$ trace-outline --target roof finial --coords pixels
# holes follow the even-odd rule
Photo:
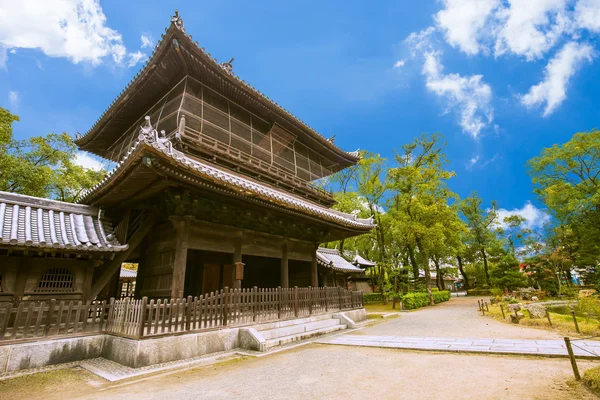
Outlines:
[[[232,74],[233,72],[233,63],[234,59],[233,57],[227,62],[221,63],[221,67],[229,73]]]
[[[327,141],[331,143],[332,144],[334,143],[336,135],[334,133],[334,135],[327,139]]]
[[[171,23],[173,24],[180,30],[184,33],[185,33],[184,23],[178,12],[178,10],[175,10],[175,15],[171,17]]]

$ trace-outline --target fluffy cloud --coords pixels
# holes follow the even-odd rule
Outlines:
[[[492,15],[492,11],[499,6],[499,0],[444,0],[444,9],[438,12],[435,16],[436,23],[444,32],[446,40],[449,44],[460,49],[464,52],[471,55],[477,54],[481,49],[478,39],[485,33],[484,27],[487,19]]]
[[[422,72],[425,76],[427,89],[443,99],[448,111],[455,108],[460,116],[460,125],[463,131],[474,138],[478,137],[482,130],[493,121],[493,109],[491,105],[492,91],[489,85],[483,82],[481,75],[462,76],[456,73],[444,74],[439,52],[428,52],[424,55],[425,60]]]
[[[500,26],[495,45],[495,55],[500,55],[508,51],[519,56],[523,56],[528,60],[538,59],[551,49],[570,24],[566,8],[566,0],[531,0],[527,1],[517,0],[509,0],[508,5],[499,9],[496,15]]]
[[[93,156],[86,152],[82,151],[77,151],[76,156],[75,163],[87,169],[99,170],[103,168],[103,163]]]
[[[405,65],[405,61],[403,60],[399,60],[394,63],[394,68],[400,68],[404,66]]]
[[[540,228],[550,220],[550,216],[545,212],[536,207],[528,200],[522,208],[518,208],[511,210],[501,209],[497,210],[499,226],[506,227],[503,221],[505,217],[516,215],[522,216],[525,220],[522,226],[529,229],[534,230]]]
[[[98,0],[21,0],[17,2],[9,0],[0,0],[0,48],[9,49],[21,48],[30,49],[38,49],[48,56],[53,57],[66,57],[74,63],[86,62],[95,65],[100,65],[106,58],[111,58],[116,64],[120,64],[130,59],[124,44],[121,34],[106,25],[106,19]],[[0,50],[0,66],[3,60],[2,49]]]
[[[581,44],[574,42],[568,42],[560,51],[547,65],[544,74],[544,80],[538,84],[531,87],[527,93],[521,97],[522,104],[529,107],[545,104],[543,115],[548,117],[566,98],[567,86],[570,79],[584,62],[591,62],[595,54],[594,49],[588,44]]]
[[[596,32],[600,32],[600,0],[579,0],[575,7],[575,13],[574,17],[576,25],[581,28]]]
[[[129,54],[129,57],[127,65],[130,67],[132,67],[139,63],[139,62],[144,61],[147,57],[148,56],[140,51],[138,51],[133,53]]]

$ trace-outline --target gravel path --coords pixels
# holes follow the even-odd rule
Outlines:
[[[481,315],[477,306],[477,298],[467,297],[452,297],[450,301],[430,307],[411,312],[401,313],[400,318],[396,318],[356,332],[354,334],[364,335],[430,337],[479,338],[535,339],[563,339],[558,333],[511,324],[507,324]]]
[[[67,386],[73,390],[64,390],[65,386],[53,387],[51,380],[41,392],[38,385],[36,392],[21,391],[18,395],[7,387],[0,387],[7,399],[16,400],[42,397],[46,400],[79,399],[120,400],[149,399],[242,399],[246,400],[263,399],[341,399],[345,400],[373,398],[382,400],[403,398],[426,399],[537,399],[544,400],[591,399],[595,398],[579,385],[570,386],[565,383],[571,376],[570,364],[566,360],[533,358],[426,353],[374,348],[360,348],[314,344],[260,358],[196,369],[163,376],[158,376],[117,384],[103,384],[96,388],[85,381],[85,375],[80,375],[80,381]],[[588,362],[579,362],[580,367],[583,371],[593,365]]]

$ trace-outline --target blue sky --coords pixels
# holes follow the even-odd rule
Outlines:
[[[179,9],[188,32],[218,60],[226,61],[235,56],[234,72],[326,136],[336,135],[336,143],[346,150],[365,149],[392,158],[395,150],[422,132],[443,132],[448,143],[447,154],[457,175],[450,185],[463,198],[475,189],[487,203],[496,199],[506,215],[515,211],[525,216],[532,227],[548,220],[533,192],[524,164],[544,147],[567,141],[573,133],[598,127],[600,111],[594,101],[600,89],[600,70],[597,66],[600,28],[600,0],[543,0],[345,1],[190,1],[0,0],[0,104],[22,117],[14,129],[18,139],[53,131],[86,132],[138,70],[167,26],[175,8]]]

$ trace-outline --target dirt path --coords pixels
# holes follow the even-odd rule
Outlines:
[[[505,323],[483,316],[477,310],[477,298],[467,297],[453,297],[449,302],[411,312],[401,313],[400,318],[396,318],[356,332],[355,334],[427,337],[485,338],[532,339],[563,339],[559,333],[552,332]]]
[[[445,399],[450,397],[460,399],[594,399],[589,393],[578,384],[570,385],[566,383],[571,373],[568,361],[560,359],[544,359],[409,352],[396,350],[319,345],[310,345],[260,358],[225,364],[116,384],[98,384],[97,380],[89,381],[89,374],[81,372],[73,373],[70,383],[63,379],[59,387],[46,377],[44,388],[35,384],[35,379],[29,378],[25,388],[14,382],[0,383],[0,392],[3,398],[15,400],[37,398],[48,400],[77,399],[122,399],[126,400],[139,399],[303,399],[397,399],[403,397],[422,399]],[[589,368],[593,363],[579,362],[582,370]]]

